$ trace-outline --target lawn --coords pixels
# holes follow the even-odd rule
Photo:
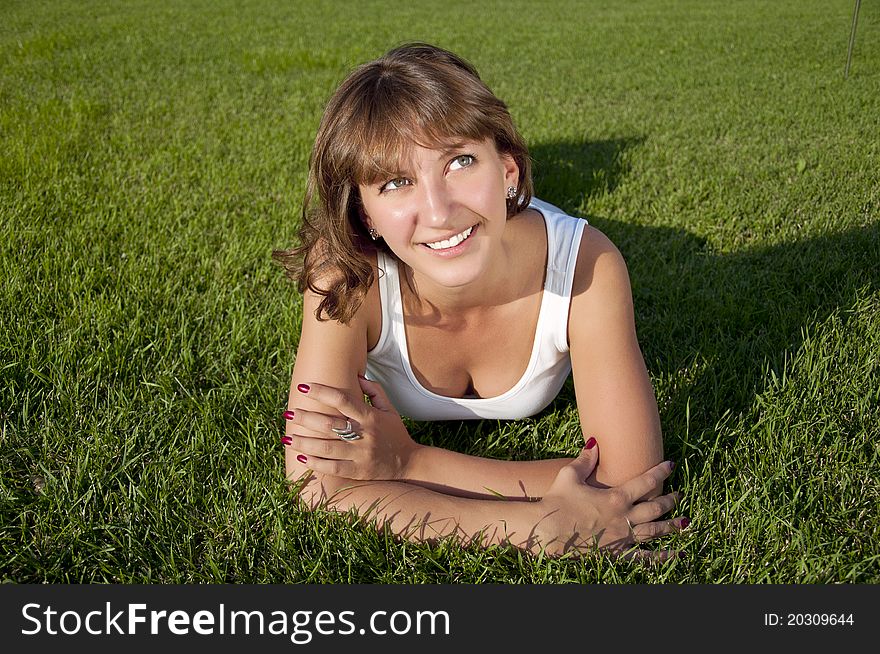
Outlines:
[[[235,583],[879,583],[880,574],[880,3],[862,3],[849,78],[843,78],[854,2],[848,0],[499,2],[474,12],[473,3],[303,2],[40,2],[0,0],[0,580],[18,582]],[[652,569],[601,556],[583,560],[526,558],[515,550],[401,543],[345,516],[297,511],[285,484],[279,439],[301,316],[301,297],[270,256],[295,238],[311,143],[326,98],[352,67],[405,40],[428,40],[467,57],[509,107],[535,158],[537,195],[591,221],[618,245],[630,268],[639,337],[660,406],[667,455],[679,464],[668,485],[686,494],[676,515],[690,515],[693,526],[664,543],[684,550],[686,558]],[[570,383],[548,410],[526,421],[411,425],[417,440],[495,458],[572,456],[582,443]]]

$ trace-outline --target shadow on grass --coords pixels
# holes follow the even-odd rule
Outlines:
[[[795,242],[750,249],[727,255],[713,254],[702,239],[684,231],[666,228],[646,228],[595,218],[591,221],[609,236],[623,252],[630,268],[640,339],[648,365],[669,372],[694,366],[704,369],[696,375],[691,389],[681,389],[704,400],[705,426],[712,426],[725,408],[737,413],[748,406],[763,383],[768,366],[779,372],[786,356],[800,348],[805,327],[825,320],[832,312],[849,309],[864,291],[873,292],[880,288],[880,226],[873,225]]]
[[[534,164],[534,178],[537,197],[551,202],[570,213],[574,213],[583,201],[604,192],[611,192],[617,187],[618,181],[626,172],[626,166],[622,155],[628,149],[645,141],[643,135],[622,138],[580,143],[564,142],[553,142],[535,145],[530,151]]]
[[[663,422],[683,423],[687,407],[691,432],[712,428],[727,409],[735,414],[749,407],[765,382],[768,367],[780,371],[787,356],[801,347],[804,328],[854,304],[861,293],[880,290],[880,225],[873,225],[777,245],[755,247],[731,254],[715,254],[704,239],[682,229],[636,225],[586,214],[589,222],[610,237],[626,258],[631,277],[639,340],[651,373],[680,378],[666,399],[669,410]],[[623,150],[643,141],[642,137],[582,144],[552,144],[535,148],[536,167],[544,168],[536,179],[536,196],[571,211],[598,192],[612,190],[626,170],[621,163]],[[555,404],[575,401],[570,380]],[[698,400],[688,408],[689,397]]]
[[[736,414],[749,408],[765,383],[768,367],[780,371],[787,356],[801,347],[804,328],[821,321],[837,310],[850,308],[862,293],[880,290],[880,226],[874,225],[779,245],[755,247],[731,254],[716,254],[702,238],[682,229],[636,225],[586,214],[590,223],[609,236],[621,251],[629,266],[640,343],[651,374],[674,381],[666,390],[661,413],[671,455],[677,455],[676,433],[684,428],[686,418],[692,434],[712,429],[726,411]],[[614,189],[626,171],[624,150],[645,141],[641,136],[596,142],[541,144],[531,150],[536,170],[536,196],[572,213],[597,195]],[[468,435],[480,437],[496,426],[491,420],[488,426],[460,425],[449,431],[449,446],[460,450]],[[571,379],[545,413],[565,410],[576,402]],[[549,446],[536,454],[551,457],[560,453]]]

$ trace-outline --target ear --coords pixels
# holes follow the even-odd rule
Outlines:
[[[511,186],[518,187],[519,185],[519,167],[512,155],[508,154],[502,154],[501,159],[504,169],[504,177],[505,187]]]

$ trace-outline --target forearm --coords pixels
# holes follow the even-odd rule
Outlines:
[[[550,486],[561,468],[571,462],[571,458],[564,458],[530,461],[512,461],[483,458],[429,446],[419,446],[410,457],[403,481],[445,494],[477,499],[487,499],[500,498],[526,500],[540,498]]]
[[[480,499],[452,496],[408,483],[388,481],[356,481],[321,475],[308,471],[300,478],[303,482],[297,489],[305,503],[313,509],[323,508],[341,512],[353,511],[361,518],[375,523],[379,528],[386,527],[397,535],[414,542],[428,542],[450,537],[465,545],[476,544],[481,546],[510,545],[536,553],[541,546],[535,531],[541,522],[540,508],[537,503],[498,499]]]

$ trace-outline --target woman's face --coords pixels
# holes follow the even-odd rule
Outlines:
[[[391,178],[359,187],[367,225],[378,232],[397,257],[412,269],[417,278],[421,276],[447,288],[461,287],[480,278],[498,254],[507,217],[506,189],[518,183],[518,168],[512,157],[499,155],[492,140],[465,143],[450,148],[430,149],[414,145],[401,163],[402,170]]]

